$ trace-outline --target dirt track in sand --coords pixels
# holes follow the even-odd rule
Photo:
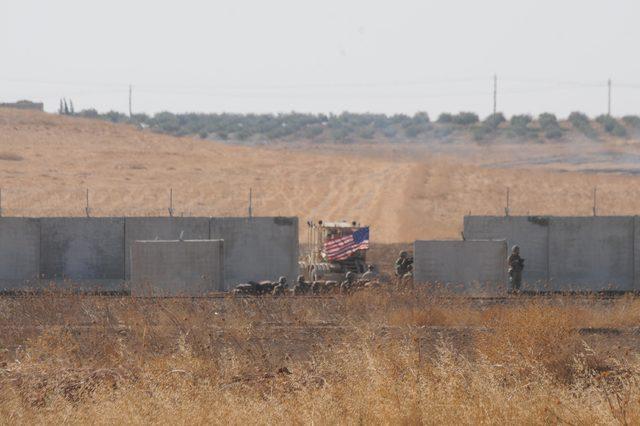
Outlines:
[[[385,154],[369,155],[367,147],[351,147],[336,156],[330,148],[308,150],[233,146],[190,138],[177,138],[140,131],[130,126],[31,112],[0,109],[0,182],[4,215],[21,216],[84,215],[86,188],[90,188],[90,203],[93,215],[167,215],[169,188],[173,188],[175,212],[186,215],[245,215],[249,188],[254,190],[254,212],[258,215],[297,215],[304,224],[307,218],[356,220],[372,225],[372,240],[386,243],[408,241],[418,238],[458,238],[464,214],[503,214],[506,186],[511,188],[512,214],[590,215],[592,205],[592,187],[598,186],[598,214],[638,214],[640,210],[640,177],[601,174],[561,173],[542,170],[489,169],[458,161],[450,156],[420,155],[399,157]]]

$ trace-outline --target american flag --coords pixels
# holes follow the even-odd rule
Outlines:
[[[347,236],[337,237],[329,240],[324,243],[323,250],[328,260],[342,260],[347,259],[350,255],[359,250],[365,250],[369,248],[369,227],[364,227]]]

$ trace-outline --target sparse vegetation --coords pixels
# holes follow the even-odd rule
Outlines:
[[[147,423],[318,424],[331,423],[396,424],[400,423],[475,424],[637,424],[640,420],[639,366],[636,334],[624,331],[637,325],[640,303],[631,297],[608,303],[571,298],[519,300],[507,305],[478,304],[464,299],[441,299],[419,290],[396,292],[378,291],[333,298],[163,299],[107,298],[75,295],[53,295],[0,299],[0,348],[0,416],[6,423]]]
[[[557,139],[562,137],[563,133],[561,128],[555,115],[551,113],[543,113],[538,116],[538,123],[546,139]]]
[[[602,125],[604,130],[609,133],[617,137],[627,137],[628,135],[626,128],[621,124],[614,118],[608,115],[601,115],[596,118],[597,122]]]
[[[529,126],[532,121],[532,117],[529,115],[515,115],[511,117],[509,123],[509,127],[516,137],[523,137],[527,135],[530,131]]]
[[[640,116],[634,115],[627,115],[623,117],[622,116],[622,121],[628,126],[635,129],[640,129]]]
[[[580,112],[574,111],[569,115],[568,120],[574,128],[582,133],[586,136],[591,139],[597,139],[597,133],[593,127],[591,126],[591,122],[589,118],[586,114]]]
[[[537,120],[537,127],[529,115],[515,115],[510,118],[508,126],[502,125],[508,121],[503,113],[490,114],[481,121],[476,113],[462,112],[457,114],[441,113],[433,124],[427,112],[419,112],[411,116],[404,114],[358,114],[345,112],[337,115],[291,113],[285,114],[198,114],[194,113],[176,114],[169,112],[161,112],[151,116],[144,114],[134,114],[131,118],[122,113],[114,111],[99,113],[94,109],[87,109],[74,114],[81,117],[102,119],[115,123],[132,123],[157,132],[178,136],[195,136],[205,139],[240,141],[297,141],[306,139],[317,143],[328,142],[351,143],[359,141],[376,142],[428,141],[435,139],[448,139],[452,136],[469,134],[477,141],[487,140],[488,135],[497,140],[501,137],[535,140],[541,137],[548,139],[560,139],[568,129],[563,129],[555,115],[550,113],[541,113]],[[625,138],[628,129],[640,129],[640,116],[626,116],[620,122],[611,117],[601,116],[596,119],[600,126],[593,126],[591,120],[582,112],[572,112],[567,120],[573,128],[591,139],[597,140],[603,133]],[[64,101],[61,107],[64,112]]]
[[[437,121],[439,123],[444,124],[453,123],[453,115],[450,113],[441,113],[438,118]]]
[[[474,124],[479,122],[479,118],[477,114],[470,112],[461,112],[454,116],[452,122],[457,125],[466,126]]]
[[[495,129],[499,127],[502,123],[506,122],[506,120],[503,114],[499,112],[498,113],[492,114],[485,118],[484,122],[482,123],[492,129]]]

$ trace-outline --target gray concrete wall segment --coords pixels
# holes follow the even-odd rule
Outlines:
[[[550,284],[554,290],[574,290],[578,291],[597,290],[633,290],[635,263],[634,254],[634,217],[609,217],[552,217],[550,225],[549,256]]]
[[[0,221],[0,289],[8,290],[28,286],[36,287],[39,274],[40,238],[40,223],[38,219],[32,218],[2,217]]]
[[[124,245],[125,267],[125,280],[130,279],[131,264],[130,257],[130,250],[134,241],[141,240],[175,240],[179,239],[181,233],[183,233],[183,239],[196,240],[205,240],[210,239],[210,218],[204,217],[127,217],[125,220]]]
[[[491,241],[468,240],[464,241],[415,241],[414,246],[414,280],[418,283],[441,284],[448,290],[476,295],[495,295],[504,294],[507,289],[507,271],[506,267],[507,247],[506,241]]]
[[[211,238],[225,240],[225,283],[228,289],[233,288],[236,284],[249,281],[256,281],[268,279],[273,280],[283,275],[287,277],[291,283],[298,274],[298,217],[222,217],[211,219]]]
[[[102,281],[109,284],[124,280],[124,218],[73,218],[40,218],[41,234],[40,265],[39,270],[42,278],[49,279],[89,280],[98,284]]]
[[[200,296],[211,292],[224,290],[224,242],[220,240],[199,240],[165,241],[134,241],[131,246],[131,290],[133,295]]]
[[[525,268],[523,272],[523,279],[526,289],[542,289],[548,281],[549,275],[549,254],[548,247],[550,218],[537,216],[465,216],[464,221],[464,234],[466,239],[498,240],[505,239],[510,250],[513,245],[519,245],[521,249],[521,254],[525,261]]]

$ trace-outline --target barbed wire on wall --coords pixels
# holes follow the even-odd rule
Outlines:
[[[258,213],[264,209],[253,188],[247,188],[247,197],[245,202],[236,202],[222,206],[198,202],[196,206],[182,206],[176,200],[174,188],[169,188],[165,191],[158,191],[152,206],[148,201],[141,201],[138,205],[120,206],[115,207],[107,205],[110,201],[101,201],[100,191],[93,191],[89,188],[64,191],[46,192],[11,188],[0,188],[0,217],[119,217],[126,216],[149,217],[192,217],[196,216],[207,217],[220,216],[253,217],[258,206]],[[459,209],[464,215],[530,216],[554,216],[548,211],[558,212],[559,208],[547,209],[543,205],[537,210],[525,209],[517,203],[518,195],[522,196],[509,187],[500,188],[492,187],[486,189],[487,197],[495,201],[492,206],[459,205]],[[587,193],[584,188],[575,191],[585,203],[580,205],[579,214],[574,210],[564,213],[574,216],[583,216],[640,215],[640,211],[632,212],[611,206],[624,206],[629,194],[623,191],[616,196],[595,186]],[[114,189],[102,191],[111,197],[116,193],[122,196],[136,194],[133,190]],[[34,207],[33,199],[39,199],[38,204],[45,205],[51,200],[49,207]],[[601,198],[606,198],[606,205],[603,209]],[[568,195],[565,190],[560,194],[556,193],[552,195]],[[266,214],[272,215],[279,212],[267,211]]]

